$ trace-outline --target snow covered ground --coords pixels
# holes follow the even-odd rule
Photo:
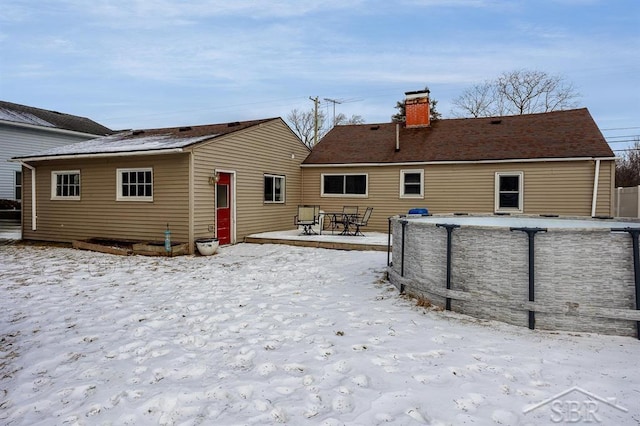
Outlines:
[[[640,343],[634,338],[535,331],[419,307],[383,280],[387,257],[385,252],[349,252],[286,246],[241,244],[221,249],[214,257],[187,256],[175,258],[124,257],[59,248],[13,245],[0,247],[0,423],[6,425],[197,425],[255,425],[284,423],[289,425],[460,424],[486,425],[550,424],[557,420],[602,420],[604,424],[631,425],[640,423]],[[525,410],[565,392],[570,391],[525,414]]]

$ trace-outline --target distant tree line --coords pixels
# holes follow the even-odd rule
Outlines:
[[[615,183],[616,187],[628,187],[640,185],[640,140],[636,140],[635,144],[630,149],[626,151],[624,155],[616,161],[616,170]]]

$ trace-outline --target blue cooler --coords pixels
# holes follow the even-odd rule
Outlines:
[[[428,209],[426,208],[413,208],[408,211],[409,216],[410,215],[415,215],[428,216],[429,214]]]

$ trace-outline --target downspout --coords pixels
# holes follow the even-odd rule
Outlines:
[[[24,167],[30,170],[31,178],[31,207],[32,231],[37,231],[36,213],[37,209],[36,208],[36,168],[22,161],[18,162]]]
[[[591,216],[594,217],[596,216],[596,209],[598,190],[599,181],[600,165],[600,159],[597,159],[595,165],[595,174],[594,179],[593,196],[592,201]]]

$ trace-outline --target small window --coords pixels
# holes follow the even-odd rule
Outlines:
[[[80,200],[80,171],[53,171],[51,181],[51,198],[55,199]]]
[[[322,187],[321,192],[322,196],[367,196],[368,192],[368,174],[322,174]]]
[[[15,189],[14,194],[15,200],[20,201],[22,200],[22,171],[15,171],[15,183],[14,187]]]
[[[117,169],[117,201],[153,201],[153,170],[150,168],[145,168],[143,169]]]
[[[264,203],[285,203],[285,176],[274,175],[264,174]]]
[[[400,170],[400,198],[424,198],[423,185],[423,178],[424,174],[423,170]]]
[[[523,172],[497,172],[495,176],[495,212],[510,212],[523,213]]]
[[[229,196],[228,192],[229,186],[228,184],[216,184],[216,208],[229,208]]]

